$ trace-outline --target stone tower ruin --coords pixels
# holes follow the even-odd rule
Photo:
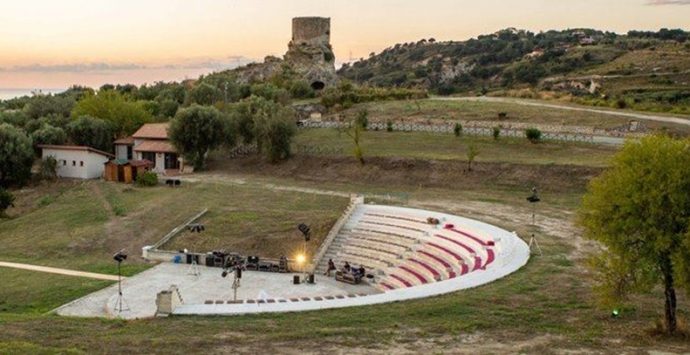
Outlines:
[[[292,19],[292,43],[296,43],[304,45],[321,46],[330,46],[330,18],[312,17],[301,17]]]
[[[266,57],[263,63],[249,65],[235,70],[240,83],[250,83],[267,81],[274,76],[287,71],[293,72],[295,78],[307,82],[314,90],[320,90],[336,84],[338,80],[335,68],[335,57],[330,43],[331,25],[330,18],[316,17],[300,17],[292,19],[292,38],[288,45],[288,51],[284,56],[283,60],[272,56]]]
[[[334,85],[337,81],[337,77],[335,67],[335,58],[331,44],[330,45],[331,23],[330,18],[316,17],[300,17],[292,19],[292,39],[288,46],[288,51],[285,55],[285,61],[292,65],[294,70],[308,82],[314,90],[320,90],[328,86]]]

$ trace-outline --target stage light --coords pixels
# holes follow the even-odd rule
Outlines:
[[[113,259],[119,263],[120,263],[127,259],[127,254],[122,250],[113,255]]]
[[[303,223],[302,223],[298,225],[298,229],[303,235],[305,239],[305,243],[306,242],[310,240],[310,227]]]
[[[299,264],[303,264],[306,260],[306,256],[305,258],[304,254],[298,254],[296,258],[296,260]]]

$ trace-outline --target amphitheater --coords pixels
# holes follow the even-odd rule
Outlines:
[[[350,204],[335,224],[308,268],[317,275],[315,284],[292,284],[292,275],[251,271],[244,272],[237,299],[233,298],[229,282],[221,277],[219,268],[201,267],[197,275],[191,276],[186,272],[190,266],[165,262],[122,282],[129,310],[121,313],[114,312],[117,293],[117,285],[104,289],[60,307],[57,312],[62,315],[143,318],[157,315],[156,298],[160,291],[168,290],[171,300],[170,313],[183,315],[226,315],[268,312],[290,312],[377,304],[429,297],[475,287],[492,282],[518,270],[528,262],[530,253],[528,245],[516,234],[476,220],[431,211],[383,205],[365,204],[363,197],[353,197]],[[329,259],[333,259],[339,268],[346,261],[354,266],[363,266],[372,277],[357,285],[346,284],[324,275]]]

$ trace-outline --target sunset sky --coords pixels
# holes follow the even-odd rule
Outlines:
[[[324,16],[332,18],[332,41],[338,62],[365,56],[397,43],[433,37],[439,40],[462,40],[508,27],[524,28],[532,31],[587,27],[624,33],[631,29],[656,30],[662,27],[687,29],[690,22],[690,0],[428,0],[422,1],[402,0],[62,0],[1,0],[0,5],[0,88],[63,88],[73,84],[99,86],[106,82],[119,83],[132,82],[137,84],[159,80],[178,80],[260,59],[267,55],[281,55],[286,51],[291,32],[291,18],[297,16]]]

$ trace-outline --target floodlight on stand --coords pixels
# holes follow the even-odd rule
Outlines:
[[[121,267],[121,263],[127,259],[127,255],[124,248],[113,255],[113,259],[117,262],[118,278],[118,296],[116,300],[115,310],[119,313],[121,313],[124,311],[129,311],[129,308],[126,303],[124,299],[122,290]]]
[[[535,220],[536,212],[536,203],[540,202],[541,200],[539,196],[537,188],[533,187],[531,190],[531,195],[525,199],[532,205],[532,224],[533,232],[536,228],[536,224]],[[540,255],[543,255],[534,233],[532,233],[531,238],[529,242],[529,247],[531,252],[533,244],[537,249]]]

